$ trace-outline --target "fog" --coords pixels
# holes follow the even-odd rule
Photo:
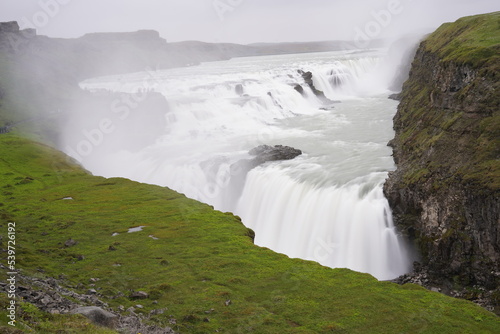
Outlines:
[[[25,0],[21,1],[5,0],[0,3],[0,21],[18,21],[22,28],[36,28],[40,34],[56,37],[78,37],[90,32],[109,32],[132,31],[143,29],[155,29],[169,41],[197,40],[208,42],[230,42],[244,44],[260,42],[286,42],[332,40],[338,39],[353,40],[360,31],[368,32],[381,38],[395,38],[399,35],[421,30],[431,31],[444,22],[453,21],[462,16],[490,12],[500,10],[499,2],[489,0],[359,0],[355,1],[341,0],[147,0],[138,1],[134,0],[107,1],[97,0]],[[375,26],[372,22],[378,22],[379,26]]]

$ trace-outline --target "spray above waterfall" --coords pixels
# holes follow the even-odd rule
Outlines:
[[[80,156],[83,165],[93,172],[105,176],[121,176],[144,182],[167,186],[198,200],[211,204],[217,209],[241,215],[244,223],[256,231],[256,243],[294,257],[314,260],[331,267],[344,267],[370,273],[381,279],[391,279],[409,270],[409,258],[404,242],[398,235],[392,223],[390,208],[382,193],[382,185],[389,171],[394,168],[390,149],[386,144],[393,136],[391,120],[397,103],[388,99],[387,80],[376,72],[384,53],[381,49],[362,52],[338,52],[241,58],[155,72],[153,82],[149,73],[141,73],[92,79],[80,84],[84,89],[102,94],[108,92],[137,93],[141,91],[154,91],[163,95],[168,102],[161,122],[149,122],[157,135],[153,143],[139,149],[116,145],[122,141],[111,134],[92,155]],[[241,161],[251,160],[250,150],[261,145],[287,145],[301,150],[303,154],[291,160],[266,162],[247,168],[241,168]],[[75,148],[83,138],[69,123],[65,130],[65,147]],[[148,122],[148,114],[136,117],[135,122]],[[94,115],[97,123],[102,115]]]

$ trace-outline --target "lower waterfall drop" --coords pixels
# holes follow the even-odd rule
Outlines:
[[[287,176],[278,166],[270,166],[266,168],[259,168],[250,172],[236,212],[243,218],[256,233],[255,243],[292,257],[316,261],[326,266],[337,268],[349,268],[357,271],[369,273],[381,280],[392,279],[407,272],[409,266],[407,250],[394,228],[388,203],[383,195],[381,186],[367,183],[351,184],[338,187],[332,186],[323,188],[295,180]]]

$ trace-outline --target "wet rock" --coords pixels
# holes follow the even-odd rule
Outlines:
[[[302,154],[302,151],[288,146],[278,145],[273,146],[265,145],[261,145],[256,147],[249,151],[249,154],[256,157],[252,160],[255,164],[259,165],[263,163],[271,161],[286,160],[290,160]]]
[[[230,173],[231,177],[228,188],[228,191],[224,193],[224,202],[227,203],[228,207],[233,207],[241,195],[242,190],[245,182],[247,173],[252,169],[266,162],[282,160],[290,160],[302,154],[300,150],[288,146],[278,145],[274,146],[262,145],[249,150],[249,154],[254,157],[251,159],[242,159],[234,163],[230,167]],[[254,235],[253,231],[249,231],[248,236],[253,239]]]
[[[298,72],[302,77],[307,85],[317,97],[321,100],[323,104],[331,104],[335,102],[326,97],[323,91],[317,89],[314,84],[312,72],[308,71],[309,72],[305,72],[301,70],[298,70]]]
[[[304,89],[300,84],[296,84],[294,87],[294,89],[298,92],[303,95],[304,93]]]
[[[235,91],[238,95],[243,96],[244,93],[244,89],[242,84],[237,84],[235,87]]]

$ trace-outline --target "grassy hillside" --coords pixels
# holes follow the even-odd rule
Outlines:
[[[444,24],[426,40],[426,46],[429,51],[439,53],[444,61],[450,61],[461,62],[478,66],[486,64],[484,63],[494,64],[498,67],[500,44],[500,37],[496,32],[500,29],[499,24],[500,11],[490,14],[465,17],[458,20],[456,22]]]
[[[312,262],[293,259],[253,245],[251,232],[233,215],[219,212],[165,188],[142,184],[119,178],[107,179],[92,176],[72,163],[62,154],[46,146],[18,137],[14,134],[0,135],[0,229],[5,237],[7,222],[16,222],[18,268],[26,275],[38,277],[62,277],[65,286],[81,293],[89,290],[90,278],[99,278],[95,285],[99,298],[107,303],[116,313],[121,304],[125,309],[140,303],[145,307],[135,312],[147,314],[153,309],[168,308],[167,313],[152,317],[152,322],[166,327],[175,319],[176,324],[171,326],[182,333],[336,333],[492,333],[500,331],[500,322],[497,317],[467,301],[454,299],[411,285],[401,286],[386,282],[379,282],[371,276],[344,269],[329,269]],[[59,333],[84,332],[101,333],[89,328],[81,317],[42,314],[25,304],[17,328],[27,333]],[[149,292],[149,299],[138,301],[127,298],[132,290]],[[6,326],[6,297],[0,299],[0,324]],[[127,233],[128,228],[145,226],[142,232]],[[70,248],[63,245],[70,238],[78,243]],[[5,271],[2,270],[1,281],[5,281]],[[6,248],[4,236],[1,248]],[[2,263],[7,254],[2,251]]]

